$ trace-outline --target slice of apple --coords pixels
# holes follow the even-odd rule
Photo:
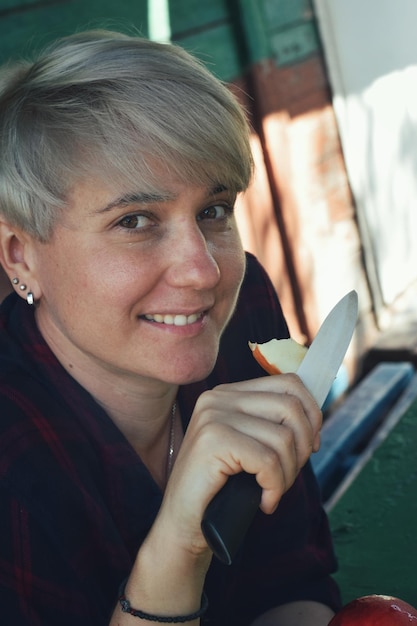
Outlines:
[[[300,344],[291,338],[286,339],[273,339],[265,343],[255,343],[249,342],[249,346],[253,353],[254,358],[265,371],[272,375],[292,372],[296,372],[307,351],[307,347]]]

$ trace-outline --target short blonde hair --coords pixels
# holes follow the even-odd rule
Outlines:
[[[160,186],[153,164],[159,163],[181,181],[201,185],[221,184],[238,193],[248,187],[253,167],[246,116],[231,91],[198,61],[180,47],[107,31],[88,31],[62,39],[49,47],[33,62],[25,62],[3,67],[0,78],[0,213],[9,221],[44,241],[50,237],[55,221],[65,207],[68,193],[77,180],[93,175],[127,182],[140,181],[143,192],[156,192]]]

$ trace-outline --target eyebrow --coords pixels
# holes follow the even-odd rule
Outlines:
[[[162,202],[173,199],[174,195],[168,192],[164,193],[157,193],[137,192],[135,193],[129,193],[119,197],[97,211],[99,213],[105,213],[115,208],[127,206],[133,204],[149,204],[157,202]]]
[[[124,207],[133,204],[150,204],[158,202],[166,202],[175,198],[176,194],[168,192],[148,193],[150,192],[136,192],[122,195],[105,206],[98,209],[97,213],[105,213],[115,208]],[[222,184],[218,184],[208,190],[208,195],[213,196],[222,192],[227,191],[227,187]]]
[[[225,191],[228,191],[228,189],[225,185],[221,184],[217,184],[219,185],[216,185],[210,189],[209,190],[209,195],[216,195]]]

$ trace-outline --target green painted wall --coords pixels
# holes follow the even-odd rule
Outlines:
[[[44,46],[48,41],[86,27],[106,26],[110,28],[135,27],[147,35],[147,3],[142,0],[137,1],[127,0],[54,0],[50,2],[31,0],[0,0],[0,60],[28,54],[33,50]]]
[[[27,56],[50,40],[77,30],[93,27],[105,27],[129,32],[137,31],[146,36],[157,39],[167,33],[173,40],[196,54],[223,80],[232,80],[242,75],[249,64],[271,56],[278,65],[294,64],[317,52],[319,45],[313,12],[310,0],[69,0],[0,0],[0,62],[23,55]]]

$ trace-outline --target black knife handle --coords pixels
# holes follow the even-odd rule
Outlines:
[[[256,481],[255,476],[243,472],[230,477],[227,482],[208,505],[204,514],[201,526],[205,539],[216,557],[223,563],[230,565],[255,515],[261,500],[262,489]]]

